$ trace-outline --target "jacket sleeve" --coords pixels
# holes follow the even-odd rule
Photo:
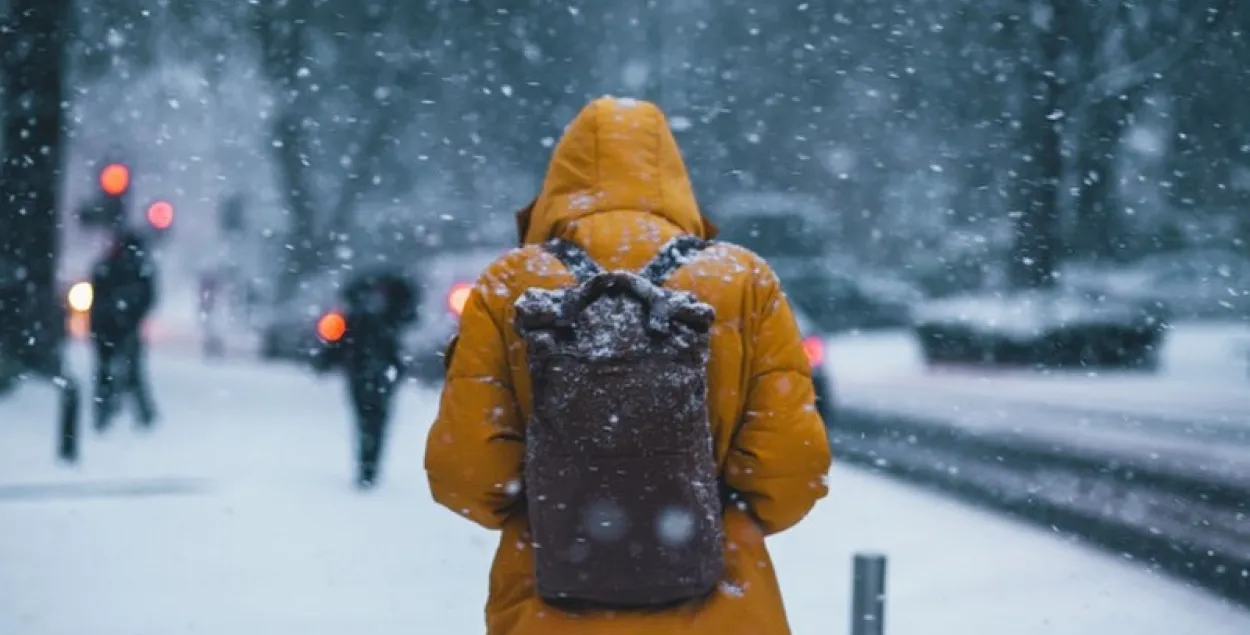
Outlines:
[[[754,297],[757,316],[744,322],[755,325],[744,335],[749,339],[748,378],[746,403],[742,422],[730,450],[725,470],[725,484],[742,497],[766,534],[781,532],[801,520],[828,491],[825,478],[831,464],[831,453],[823,420],[816,411],[811,372],[794,317],[774,273],[760,262],[758,284]]]
[[[518,406],[511,380],[511,375],[501,319],[483,297],[485,278],[470,295],[460,321],[460,330],[453,349],[448,350],[448,368],[437,417],[427,439],[425,465],[433,497],[439,503],[487,528],[500,528],[520,494],[524,441]]]

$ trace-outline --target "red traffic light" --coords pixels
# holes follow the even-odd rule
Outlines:
[[[168,229],[172,224],[174,220],[174,208],[168,201],[156,201],[149,206],[147,210],[146,217],[150,225],[157,229],[162,230]]]
[[[346,334],[347,326],[344,316],[336,311],[332,311],[323,315],[319,320],[316,327],[318,336],[326,342],[333,343],[338,341]]]
[[[111,196],[119,196],[126,192],[130,183],[130,169],[121,163],[112,163],[105,166],[101,171],[99,177],[99,182],[100,186],[105,193]]]

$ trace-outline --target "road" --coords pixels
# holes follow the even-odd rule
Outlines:
[[[338,377],[315,378],[291,369],[236,360],[207,364],[183,351],[155,353],[152,366],[162,419],[158,429],[144,433],[123,425],[103,436],[87,435],[81,465],[69,469],[52,462],[52,395],[42,387],[30,385],[0,404],[0,633],[30,635],[317,634],[423,632],[433,623],[441,634],[481,633],[487,569],[496,538],[431,503],[421,467],[425,431],[436,409],[436,394],[415,388],[402,392],[385,478],[379,490],[363,495],[352,488],[347,416]],[[831,494],[803,524],[771,541],[796,635],[847,632],[851,555],[861,549],[889,556],[887,634],[942,635],[992,633],[1076,635],[1200,633],[1238,635],[1250,632],[1250,613],[1068,538],[838,465],[830,474]],[[84,355],[73,355],[81,373]]]
[[[836,337],[828,346],[838,405],[954,426],[970,432],[1013,436],[1018,435],[1093,448],[1098,447],[1180,463],[1219,462],[1250,479],[1250,356],[1250,324],[1184,324],[1169,333],[1159,373],[1014,370],[923,366],[916,343],[904,333],[881,333]]]

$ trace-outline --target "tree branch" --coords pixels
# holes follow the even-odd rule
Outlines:
[[[390,95],[361,136],[350,158],[351,173],[345,178],[330,217],[330,226],[335,234],[346,234],[350,224],[350,214],[357,200],[366,189],[369,182],[361,167],[367,160],[381,152],[384,141],[394,122],[401,113],[401,106],[406,102],[398,95]],[[377,85],[393,87],[410,85],[415,80],[415,73],[400,73],[390,66]]]
[[[1194,50],[1212,30],[1206,27],[1217,26],[1235,7],[1236,0],[1216,0],[1215,4],[1204,11],[1204,17],[1197,20],[1185,20],[1183,30],[1178,33],[1172,46],[1163,47],[1144,57],[1128,64],[1110,70],[1090,80],[1078,98],[1077,107],[1089,107],[1118,96],[1148,81],[1157,75],[1175,66]]]

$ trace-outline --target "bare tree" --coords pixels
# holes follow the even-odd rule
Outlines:
[[[1203,33],[1233,7],[1228,0],[1219,0],[1184,21],[1166,46],[1155,45],[1135,59],[1116,42],[1107,43],[1108,38],[1119,38],[1130,3],[1089,3],[1082,0],[1032,0],[1014,17],[1028,62],[1025,73],[1026,101],[1021,118],[1022,162],[1015,179],[1012,214],[1016,225],[1015,245],[1009,269],[1012,283],[1022,288],[1050,287],[1061,248],[1062,202],[1061,187],[1071,165],[1064,146],[1064,136],[1074,134],[1083,146],[1079,166],[1085,187],[1078,197],[1080,233],[1085,235],[1084,246],[1087,253],[1109,253],[1115,249],[1113,157],[1135,96],[1135,92],[1182,60],[1199,42]],[[1074,123],[1074,114],[1087,114],[1087,118]],[[1107,49],[1114,49],[1118,55],[1108,56]]]
[[[1155,4],[1108,2],[1083,7],[1082,16],[1066,27],[1072,32],[1072,55],[1077,64],[1075,89],[1064,96],[1064,110],[1072,114],[1067,132],[1074,145],[1076,188],[1076,221],[1072,249],[1079,256],[1093,259],[1122,257],[1123,204],[1120,200],[1115,165],[1118,147],[1133,113],[1146,95],[1190,55],[1200,50],[1205,39],[1226,23],[1236,4],[1231,0],[1216,0],[1203,4],[1169,0]]]
[[[1059,240],[1060,214],[1059,190],[1064,168],[1060,128],[1063,113],[1060,109],[1064,87],[1062,75],[1057,72],[1067,42],[1062,27],[1070,18],[1072,0],[1041,0],[1032,3],[1021,20],[1032,57],[1026,71],[1026,99],[1020,123],[1023,135],[1021,164],[1017,169],[1012,198],[1012,215],[1015,222],[1015,239],[1007,274],[1013,285],[1020,288],[1045,288],[1053,285]]]
[[[416,99],[422,65],[423,31],[436,21],[421,19],[432,4],[367,2],[333,3],[322,0],[265,0],[259,4],[255,16],[262,70],[275,87],[276,101],[271,121],[271,141],[280,187],[290,221],[286,246],[288,257],[279,284],[279,296],[289,296],[303,276],[329,264],[334,247],[355,230],[355,212],[377,183],[380,164],[396,151],[397,140],[408,124],[406,113]]]

